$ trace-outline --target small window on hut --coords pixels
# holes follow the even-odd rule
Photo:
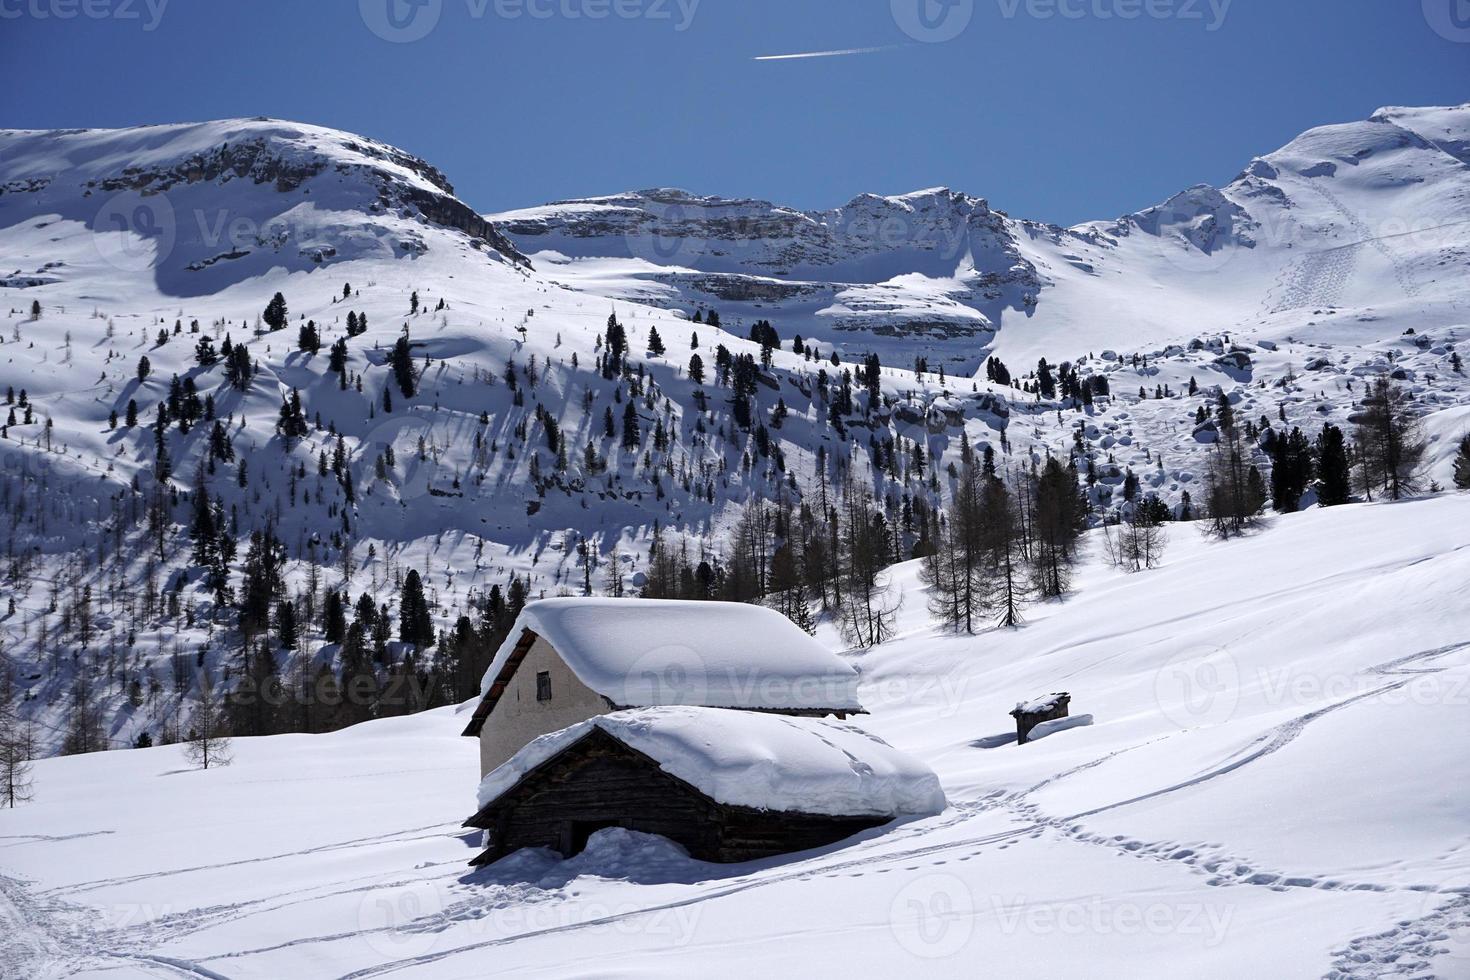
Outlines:
[[[536,679],[537,701],[548,701],[552,699],[551,682],[550,673],[546,671],[537,672]]]

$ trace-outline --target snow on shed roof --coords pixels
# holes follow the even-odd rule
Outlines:
[[[1066,692],[1057,692],[1032,699],[1028,701],[1018,702],[1010,714],[1017,715],[1035,714],[1048,712],[1056,708],[1065,701],[1070,703],[1070,695]]]
[[[926,815],[939,812],[948,805],[937,777],[927,766],[855,725],[831,720],[706,707],[670,706],[632,709],[599,716],[536,738],[481,781],[477,803],[481,810],[518,785],[527,774],[597,728],[656,761],[662,769],[719,803],[778,811],[833,815]]]
[[[741,603],[612,598],[553,598],[528,603],[486,671],[481,686],[482,700],[489,695],[527,629],[547,640],[581,681],[618,707],[682,704],[772,710],[860,711],[856,670],[774,610]]]

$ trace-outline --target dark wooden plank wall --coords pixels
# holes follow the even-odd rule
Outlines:
[[[565,851],[572,841],[571,828],[576,824],[614,825],[675,840],[699,860],[722,862],[743,861],[826,845],[888,821],[888,817],[819,815],[730,806],[713,801],[687,783],[663,771],[655,761],[597,728],[527,775],[520,784],[466,823],[490,831],[487,851],[474,863],[484,863],[523,847],[547,847]]]

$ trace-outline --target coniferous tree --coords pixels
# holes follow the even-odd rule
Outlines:
[[[272,331],[277,331],[285,328],[289,316],[286,302],[282,292],[276,292],[267,305],[262,315],[262,319]]]
[[[651,327],[648,342],[648,351],[651,356],[662,356],[665,352],[666,348],[658,332],[656,327]]]
[[[276,625],[279,648],[290,650],[295,649],[298,643],[298,631],[296,609],[295,605],[289,598],[278,602],[276,616]]]
[[[641,444],[641,434],[638,417],[633,401],[629,400],[626,404],[623,415],[621,445],[624,450],[634,451],[638,449]]]
[[[1323,506],[1334,506],[1349,503],[1351,490],[1351,475],[1345,437],[1341,429],[1329,423],[1324,426],[1316,442],[1315,451],[1318,485],[1317,494],[1319,503]]]
[[[1363,411],[1359,413],[1355,434],[1355,442],[1359,465],[1359,483],[1368,495],[1376,488],[1396,501],[1419,490],[1419,475],[1428,447],[1412,408],[1411,396],[1387,377],[1380,377],[1373,382],[1363,403]]]
[[[1265,501],[1264,482],[1248,458],[1244,441],[1234,421],[1234,412],[1223,390],[1219,397],[1216,413],[1218,440],[1207,462],[1205,476],[1206,508],[1211,533],[1220,538],[1238,536],[1257,524]]]
[[[329,350],[328,370],[345,376],[348,353],[345,339],[340,338],[334,342]]]
[[[303,412],[299,391],[293,388],[289,398],[283,398],[276,427],[277,432],[282,436],[288,451],[293,441],[305,437],[309,431],[309,426]]]
[[[1470,490],[1470,434],[1466,434],[1461,439],[1458,445],[1458,450],[1453,462],[1453,480],[1457,488],[1464,490]]]
[[[924,578],[931,590],[930,610],[933,615],[952,630],[975,633],[987,609],[990,570],[984,520],[985,489],[989,482],[967,440],[962,438],[960,467],[954,487],[951,507],[936,536],[935,551],[925,563]]]
[[[298,349],[313,355],[319,351],[321,344],[319,332],[313,320],[308,320],[299,328],[298,337]]]
[[[341,670],[340,688],[344,695],[335,725],[343,727],[369,720],[373,712],[373,703],[379,692],[378,680],[363,622],[359,621],[349,627],[344,639],[340,658]]]
[[[343,642],[346,629],[346,621],[342,598],[339,592],[332,590],[327,595],[324,607],[324,639],[329,643],[339,643]]]
[[[1054,398],[1056,393],[1056,383],[1046,359],[1042,358],[1038,361],[1037,378],[1038,390],[1042,397],[1048,399]]]
[[[1075,469],[1064,465],[1054,457],[1048,457],[1035,481],[1034,525],[1035,543],[1031,557],[1037,589],[1042,597],[1053,598],[1064,595],[1070,588],[1071,570],[1075,559],[1076,543],[1086,524],[1086,504],[1078,489],[1078,476]]]
[[[104,733],[100,706],[95,703],[90,683],[85,675],[79,673],[73,681],[70,693],[71,703],[69,716],[61,747],[61,755],[82,754],[107,750],[107,738]]]
[[[394,376],[400,390],[405,398],[412,398],[416,390],[416,378],[409,341],[407,335],[401,335],[396,342],[390,358]]]
[[[399,640],[412,644],[419,650],[427,649],[434,644],[434,633],[428,605],[424,595],[421,578],[417,570],[410,570],[405,577],[399,608]]]
[[[956,540],[956,533],[952,520],[943,522],[934,535],[931,550],[923,558],[920,570],[920,580],[929,590],[928,606],[931,615],[948,628],[958,632],[973,632],[974,606],[965,602],[966,586],[971,582],[963,558],[963,553]]]
[[[1024,532],[1014,498],[1002,479],[988,481],[982,501],[982,520],[985,545],[990,568],[991,586],[987,604],[997,617],[998,626],[1015,627],[1021,622],[1021,611],[1031,595],[1025,567]]]
[[[1138,572],[1155,567],[1161,559],[1167,538],[1163,528],[1167,508],[1157,497],[1151,496],[1143,504],[1130,510],[1126,520],[1103,529],[1103,542],[1109,562],[1127,571]]]
[[[0,807],[12,808],[33,798],[33,787],[31,757],[34,751],[34,741],[29,722],[20,719],[15,703],[16,695],[15,685],[8,664],[0,659]]]
[[[195,486],[191,499],[192,507],[190,535],[193,540],[192,562],[195,566],[212,567],[216,561],[218,529],[215,525],[213,511],[208,493],[204,466],[202,462],[196,471]]]
[[[1222,388],[1217,396],[1216,415],[1217,426],[1222,430],[1234,430],[1235,426],[1234,410],[1229,398]]]
[[[1277,437],[1271,444],[1270,454],[1272,462],[1271,481],[1273,508],[1281,513],[1292,513],[1298,510],[1302,496],[1311,481],[1313,454],[1312,446],[1300,429],[1294,427],[1289,435]]]
[[[884,570],[889,562],[888,532],[882,513],[875,508],[868,490],[855,488],[848,490],[837,526],[838,552],[838,574],[841,581],[842,601],[837,621],[845,639],[854,646],[871,647],[880,644],[893,635],[898,604],[890,595]]]
[[[628,345],[625,328],[618,322],[615,313],[609,315],[604,337],[605,349],[603,364],[603,377],[609,380],[622,376]]]
[[[244,344],[231,345],[228,335],[221,350],[225,363],[226,379],[231,386],[239,390],[248,388],[254,373],[254,367]]]
[[[771,556],[767,594],[767,604],[809,634],[815,632],[816,622],[811,613],[806,578],[803,572],[799,537],[793,537],[788,529],[787,540],[777,547]],[[787,524],[789,530],[790,522],[788,517]]]
[[[225,462],[233,461],[235,457],[233,445],[222,422],[216,419],[211,428],[209,439],[209,453],[211,458],[216,461]]]
[[[766,595],[770,552],[773,539],[772,516],[763,501],[754,498],[744,509],[728,541],[724,564],[723,598],[739,602],[757,602]]]
[[[31,754],[28,744],[28,723],[21,722],[0,706],[0,808],[14,808],[17,804],[31,801],[34,795]]]
[[[269,629],[271,611],[284,590],[283,572],[286,558],[284,546],[276,536],[273,525],[267,524],[265,530],[251,533],[243,570],[243,581],[239,612],[241,628],[250,636]]]

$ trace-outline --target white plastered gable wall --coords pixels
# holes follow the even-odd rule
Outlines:
[[[538,635],[480,732],[480,768],[482,777],[506,761],[537,736],[573,725],[611,710],[609,702],[582,682],[545,638]],[[550,700],[537,700],[537,675],[543,672],[549,675],[551,694]]]

